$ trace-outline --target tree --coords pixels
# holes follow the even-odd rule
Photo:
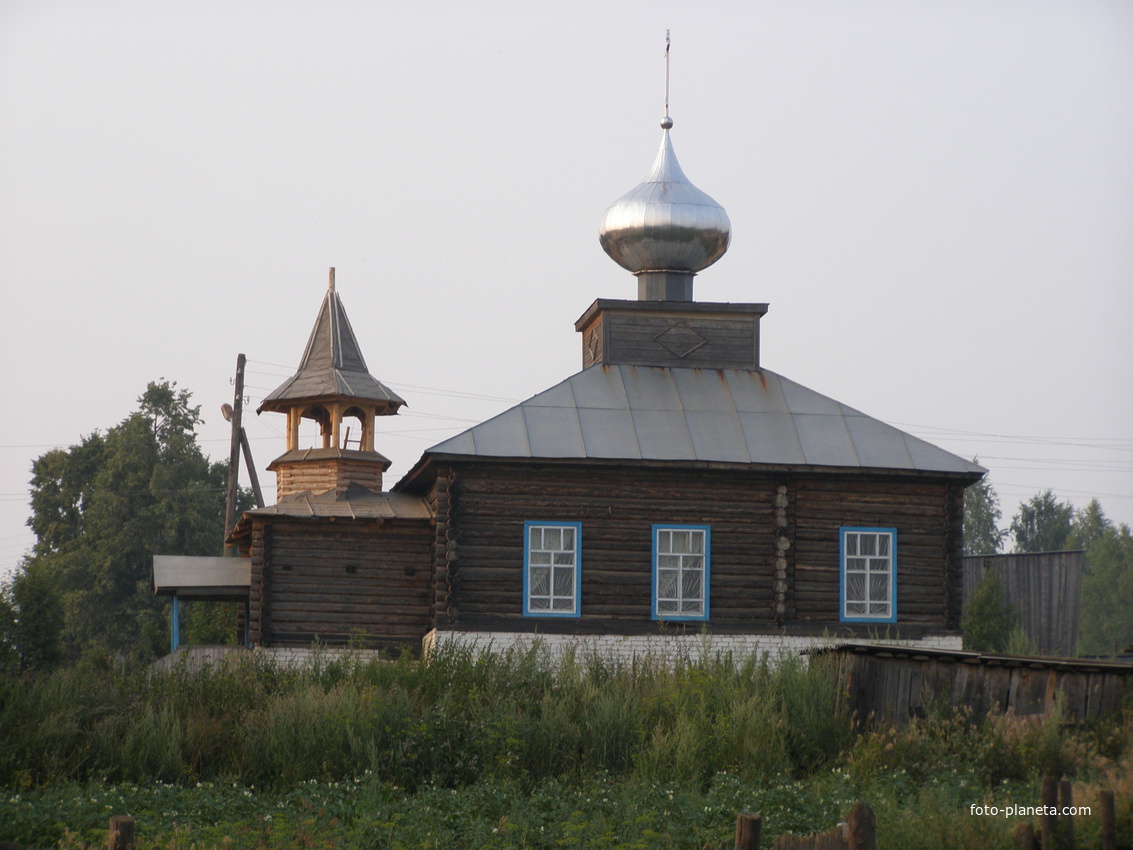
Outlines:
[[[999,554],[1006,532],[999,529],[998,524],[1002,516],[997,493],[986,477],[964,489],[964,555]],[[978,464],[978,457],[972,460]]]
[[[1019,510],[1012,519],[1010,531],[1015,541],[1015,551],[1026,553],[1058,551],[1065,549],[1070,536],[1074,512],[1073,504],[1058,502],[1051,490],[1047,489],[1021,504]]]
[[[1002,581],[994,571],[989,570],[981,579],[975,591],[965,607],[961,625],[963,648],[972,651],[998,653],[1006,651],[1017,623],[1017,615],[1005,602]]]
[[[195,429],[200,422],[199,407],[190,405],[190,393],[165,380],[149,384],[136,411],[104,434],[93,433],[71,448],[51,450],[33,462],[31,527],[38,539],[14,584],[25,580],[33,599],[45,591],[45,583],[59,590],[62,649],[71,658],[86,647],[96,643],[112,651],[151,656],[161,651],[167,636],[166,602],[155,597],[152,590],[152,555],[161,553],[214,556],[222,551],[227,463],[210,463],[197,444]]]
[[[1069,542],[1073,547],[1085,549],[1085,563],[1081,589],[1079,643],[1079,652],[1085,655],[1107,655],[1133,644],[1133,536],[1128,525],[1114,526],[1095,499],[1075,515]]]

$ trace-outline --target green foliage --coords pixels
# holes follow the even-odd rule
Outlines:
[[[980,581],[972,597],[965,607],[961,626],[964,649],[982,652],[1001,653],[1006,651],[1017,622],[1015,612],[1005,603],[1002,582],[997,573],[990,569]]]
[[[1066,548],[1070,537],[1075,508],[1068,502],[1058,502],[1051,489],[1047,489],[1021,504],[1017,513],[1013,516],[1009,530],[1015,540],[1015,551],[1025,553],[1061,551]]]
[[[536,648],[482,656],[447,646],[428,664],[407,657],[385,662],[324,656],[305,669],[280,668],[253,656],[195,673],[146,671],[121,664],[105,651],[88,652],[78,665],[44,674],[0,678],[0,834],[32,846],[82,847],[103,841],[109,814],[135,816],[145,847],[553,847],[666,848],[716,846],[732,832],[737,811],[760,812],[766,836],[823,831],[843,819],[855,800],[865,799],[878,815],[880,846],[942,848],[953,846],[1008,847],[1013,822],[969,815],[971,803],[1035,803],[1043,773],[1077,773],[1076,800],[1091,799],[1080,783],[1094,770],[1133,772],[1133,717],[1080,733],[1064,731],[1058,711],[1046,718],[999,718],[977,723],[946,705],[903,727],[852,733],[829,668],[787,657],[776,664],[706,652],[675,667],[584,656],[552,671]]]
[[[964,555],[996,554],[1000,552],[1006,532],[999,529],[998,524],[1002,516],[997,493],[986,477],[966,488],[964,494]],[[978,464],[978,457],[972,460]]]
[[[9,584],[0,584],[0,676],[11,675],[19,669],[19,653],[16,638],[16,609],[11,597],[11,589]]]
[[[21,668],[27,670],[46,670],[58,664],[62,657],[60,638],[63,625],[63,604],[52,574],[41,564],[33,560],[25,563],[12,580],[11,597],[15,620],[12,632]]]
[[[147,658],[162,652],[167,638],[167,603],[152,594],[152,556],[156,554],[219,555],[222,545],[227,464],[210,463],[195,442],[200,407],[190,405],[190,394],[168,381],[149,383],[136,411],[104,434],[95,432],[69,448],[49,451],[33,462],[30,526],[38,538],[34,550],[15,580],[17,589],[23,580],[36,590],[26,601],[35,609],[37,647],[46,646],[48,625],[56,625],[60,649],[72,661],[91,645],[101,645],[114,652]],[[50,588],[58,594],[59,617],[53,613],[56,600],[35,601]]]
[[[1133,534],[1126,524],[1116,528],[1105,515],[1097,501],[1093,501],[1076,515],[1071,536],[1071,545],[1085,549],[1085,564],[1081,593],[1079,652],[1085,655],[1107,655],[1120,651],[1133,643],[1133,559]]]

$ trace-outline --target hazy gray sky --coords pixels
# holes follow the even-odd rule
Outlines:
[[[395,482],[427,446],[557,382],[581,367],[581,345],[572,324],[595,297],[636,298],[635,280],[600,251],[596,227],[605,207],[643,178],[660,141],[664,29],[671,28],[673,142],[686,174],[727,209],[734,227],[731,252],[696,279],[698,300],[769,301],[762,346],[765,367],[989,467],[1008,517],[1022,499],[1047,486],[1079,506],[1095,495],[1115,520],[1133,523],[1133,7],[1127,1],[610,3],[84,2],[2,0],[0,10],[0,344],[4,412],[0,444],[0,573],[14,568],[33,539],[24,524],[31,459],[123,419],[151,379],[174,378],[204,407],[203,447],[215,458],[227,456],[227,426],[219,415],[239,351],[249,356],[248,391],[253,407],[297,366],[331,267],[372,372],[410,402],[401,417],[380,421],[377,448],[395,461],[386,481]],[[268,413],[247,423],[260,472],[282,449],[283,417]]]

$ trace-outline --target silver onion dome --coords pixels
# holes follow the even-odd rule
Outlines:
[[[728,249],[731,232],[730,221],[724,209],[711,197],[691,184],[678,163],[670,138],[671,119],[666,115],[661,124],[663,133],[660,149],[649,173],[642,183],[619,199],[606,210],[601,223],[599,236],[602,247],[615,262],[639,277],[639,300],[692,300],[692,279],[695,274],[718,260]]]

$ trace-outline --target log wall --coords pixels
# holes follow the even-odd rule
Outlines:
[[[271,541],[257,565],[253,547],[253,641],[273,645],[306,645],[317,639],[328,646],[352,645],[371,648],[417,647],[430,626],[430,565],[435,532],[428,521],[327,521],[275,520],[262,535]]]
[[[784,628],[810,632],[828,625],[859,634],[863,628],[839,625],[839,526],[854,525],[898,528],[898,631],[909,637],[958,627],[960,588],[958,537],[952,525],[959,484],[850,476],[796,477],[722,469],[675,470],[645,466],[522,464],[490,464],[455,463],[459,476],[449,472],[439,477],[437,537],[434,550],[436,623],[439,628],[629,633],[660,628],[651,620],[653,523],[708,524],[711,528],[709,630],[722,632]],[[522,617],[523,521],[581,522],[581,619]],[[705,623],[666,623],[665,630],[701,630]]]
[[[958,629],[960,588],[960,554],[955,513],[959,485],[942,483],[845,476],[800,478],[793,482],[795,531],[793,577],[793,592],[797,620],[804,621],[837,621],[839,596],[839,528],[843,526],[896,527],[897,581],[897,623],[944,629]]]

